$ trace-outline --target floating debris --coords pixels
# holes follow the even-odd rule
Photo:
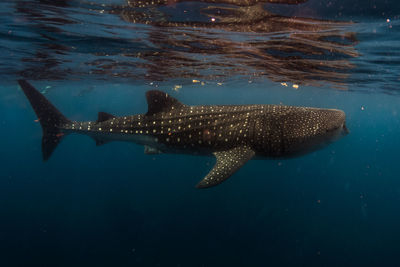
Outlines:
[[[179,92],[179,91],[182,87],[182,85],[174,85],[173,90],[177,92]]]
[[[46,86],[45,89],[44,88],[41,92],[42,94],[46,94],[48,92],[48,88],[49,89],[53,86]]]

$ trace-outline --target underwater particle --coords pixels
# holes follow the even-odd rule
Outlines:
[[[320,204],[321,202],[320,198],[319,200],[318,198],[317,203]]]
[[[283,82],[282,84],[281,82],[281,85],[287,87],[288,86],[287,83]]]
[[[296,89],[300,88],[299,87],[299,85],[295,84],[293,84],[292,87]]]
[[[361,106],[361,110],[364,111],[365,109],[365,107],[363,106]]]
[[[201,81],[194,79],[191,81],[194,83],[199,83]]]
[[[390,21],[389,17],[388,19],[387,17],[386,22],[389,23]]]
[[[206,84],[203,82],[201,82],[201,85],[204,86]]]
[[[212,19],[211,17],[211,21],[214,22],[217,20],[213,17]]]
[[[223,85],[223,83],[219,82],[216,84],[219,86]]]
[[[53,86],[46,86],[41,92],[42,94],[46,94],[48,92],[48,88],[49,89]]]
[[[182,88],[182,85],[174,85],[173,90],[177,92]]]

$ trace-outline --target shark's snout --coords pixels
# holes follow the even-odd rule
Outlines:
[[[330,109],[332,110],[327,110],[327,112],[325,116],[325,119],[326,131],[334,133],[334,135],[338,134],[339,135],[347,135],[349,132],[346,126],[346,117],[344,111],[335,109]]]
[[[344,121],[342,128],[342,134],[345,135],[349,134],[350,132],[347,127],[345,122]]]

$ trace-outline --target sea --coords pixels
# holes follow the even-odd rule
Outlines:
[[[0,266],[66,267],[85,266],[200,266],[400,266],[400,3],[396,0],[94,0],[1,0],[0,8]],[[43,162],[41,147],[42,130],[33,110],[16,81],[20,79],[28,80],[67,117],[76,121],[96,121],[98,111],[123,116],[148,112],[145,94],[148,90],[162,90],[187,105],[221,105],[275,104],[338,109],[345,111],[349,134],[321,149],[300,157],[250,161],[222,184],[208,189],[198,189],[194,186],[206,175],[215,163],[215,158],[180,154],[144,154],[143,146],[126,142],[112,142],[99,146],[88,136],[72,134],[65,137],[48,161]]]

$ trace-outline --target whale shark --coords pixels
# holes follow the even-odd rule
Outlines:
[[[220,184],[231,176],[248,161],[252,159],[285,158],[299,156],[320,148],[336,140],[348,132],[345,123],[345,114],[342,110],[276,105],[201,105],[193,106],[184,104],[163,91],[151,90],[146,93],[148,108],[147,113],[134,115],[118,117],[105,112],[98,112],[98,120],[81,122],[69,120],[48,100],[26,80],[17,81],[37,116],[43,130],[42,145],[42,154],[44,161],[48,160],[59,143],[67,134],[76,133],[87,135],[93,138],[98,146],[113,141],[125,141],[143,145],[146,154],[169,153],[186,153],[190,154],[212,156],[216,157],[216,163],[208,174],[197,184],[196,188],[207,188]]]

